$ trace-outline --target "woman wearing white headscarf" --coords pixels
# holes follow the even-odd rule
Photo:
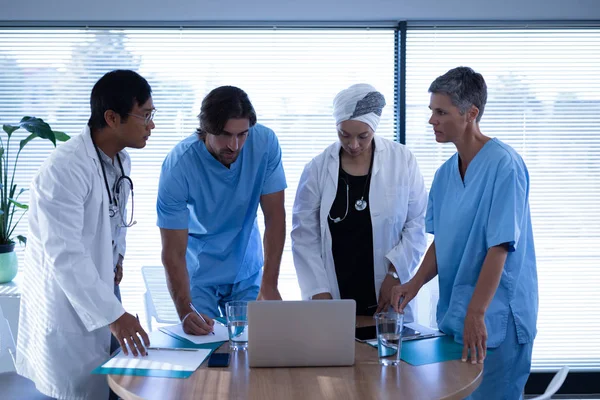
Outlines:
[[[335,97],[333,105],[339,140],[307,164],[300,179],[293,210],[292,248],[295,266],[303,299],[354,299],[357,303],[357,315],[370,315],[389,306],[392,286],[409,281],[426,247],[424,220],[427,198],[422,176],[412,153],[403,145],[375,135],[385,102],[384,96],[368,84],[357,84],[341,92]],[[413,322],[413,309],[406,307],[405,322]]]

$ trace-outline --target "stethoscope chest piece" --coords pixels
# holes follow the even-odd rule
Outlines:
[[[355,209],[358,211],[362,211],[366,209],[367,205],[367,201],[366,201],[362,198],[355,201]]]

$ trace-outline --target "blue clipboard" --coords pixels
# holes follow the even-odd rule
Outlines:
[[[412,365],[422,365],[453,360],[461,359],[463,349],[463,345],[455,342],[451,336],[442,336],[438,337],[402,342],[402,347],[401,356],[402,360]]]
[[[181,349],[206,349],[210,350],[209,356],[225,342],[218,342],[198,345],[182,338],[176,338],[175,335],[168,335],[160,331],[154,331],[149,334],[151,345],[153,347]],[[105,368],[101,366],[107,362],[105,361],[91,372],[93,374],[105,374],[140,376],[178,378],[187,378],[192,375],[194,371],[172,371],[145,369],[123,368]],[[111,358],[118,354],[117,351]]]
[[[196,371],[174,371],[160,370],[144,369],[122,368],[105,368],[101,366],[95,369],[91,372],[92,374],[117,375],[141,376],[154,377],[177,378],[187,378],[192,375]]]

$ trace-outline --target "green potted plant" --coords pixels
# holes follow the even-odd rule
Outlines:
[[[20,195],[28,189],[19,187],[14,181],[20,153],[31,140],[38,138],[49,140],[56,148],[56,141],[65,141],[70,138],[66,133],[51,130],[50,126],[41,119],[33,117],[26,116],[16,125],[2,124],[5,135],[0,135],[0,261],[0,283],[8,282],[15,278],[18,268],[17,257],[15,251],[15,239],[26,245],[26,237],[22,235],[13,236],[16,228],[28,209],[27,205],[19,201]],[[14,132],[21,128],[23,128],[31,134],[19,142],[18,150],[11,148],[11,138]]]

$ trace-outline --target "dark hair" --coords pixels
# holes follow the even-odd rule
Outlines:
[[[151,95],[152,91],[150,86],[146,80],[136,72],[129,70],[114,70],[107,73],[96,82],[92,90],[90,99],[91,115],[87,125],[93,130],[101,129],[107,126],[104,115],[107,110],[111,110],[119,114],[123,121],[127,121],[128,115],[132,110],[136,101],[138,106],[140,106],[147,102]]]
[[[196,132],[200,137],[204,137],[208,133],[215,135],[221,135],[226,124],[229,119],[248,119],[251,127],[255,125],[257,121],[256,114],[248,96],[242,89],[232,86],[222,86],[212,90],[203,100],[200,113],[198,116],[200,125]]]
[[[481,120],[487,100],[487,87],[483,76],[472,69],[468,67],[458,67],[448,71],[443,75],[435,79],[431,84],[429,88],[429,93],[446,93],[451,99],[453,105],[459,108],[461,114],[463,114],[473,105],[479,109],[479,113],[477,117],[477,123]]]

